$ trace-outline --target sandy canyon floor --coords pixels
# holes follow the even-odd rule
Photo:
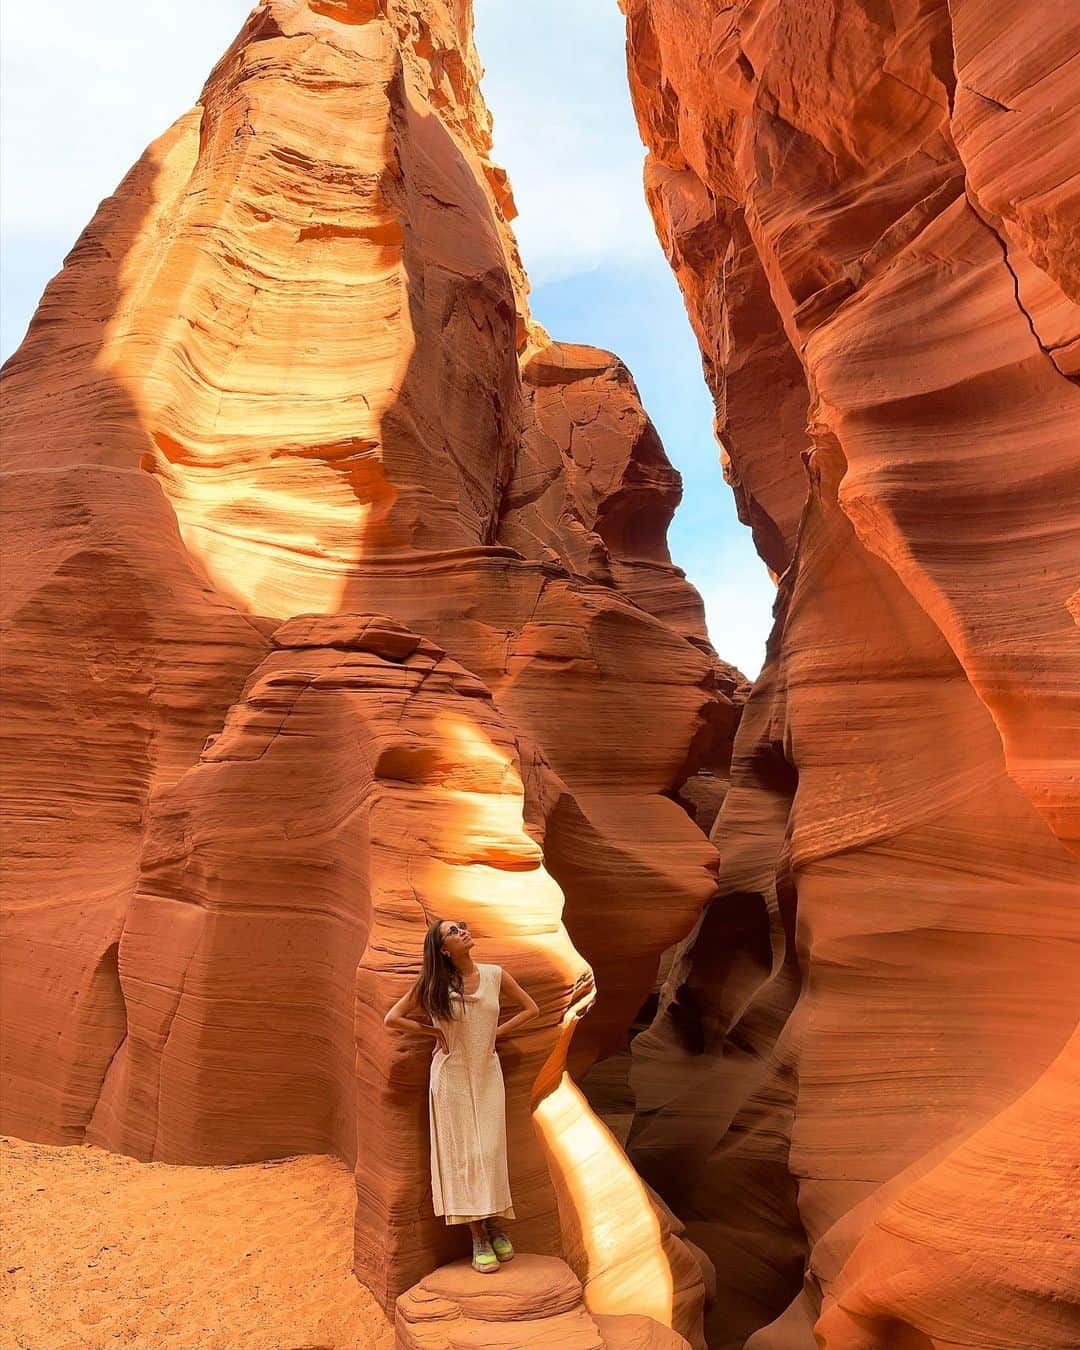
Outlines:
[[[330,1157],[306,1157],[229,1167],[189,1167],[142,1163],[92,1147],[50,1147],[0,1136],[0,1187],[3,1193],[0,1256],[0,1346],[5,1350],[63,1350],[108,1346],[167,1347],[184,1350],[391,1350],[393,1330],[375,1301],[351,1274],[353,1183],[349,1169]]]

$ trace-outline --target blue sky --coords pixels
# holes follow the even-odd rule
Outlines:
[[[532,311],[553,337],[614,350],[629,367],[672,460],[684,475],[684,499],[669,531],[671,554],[705,598],[710,635],[719,653],[753,678],[760,668],[775,592],[722,479],[711,429],[713,410],[682,301],[655,237],[640,185],[643,157],[626,85],[623,21],[615,0],[475,0],[477,45],[485,68],[483,89],[494,118],[495,157],[509,172],[519,212],[515,227],[532,287]],[[3,53],[0,74],[0,360],[17,347],[43,289],[102,198],[110,193],[147,143],[193,103],[209,70],[239,29],[250,0],[186,0],[184,6],[101,0],[94,7],[70,0],[2,0]]]

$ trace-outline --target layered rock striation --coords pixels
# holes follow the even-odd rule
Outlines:
[[[702,1271],[569,1078],[621,1040],[654,983],[660,954],[689,930],[714,888],[719,855],[677,797],[693,774],[726,772],[741,682],[708,643],[700,599],[668,555],[664,534],[682,489],[624,367],[611,353],[554,343],[529,316],[507,178],[493,163],[468,6],[439,0],[268,0],[255,9],[191,109],[149,148],[78,239],[4,372],[6,908],[3,1129],[50,1143],[95,1142],[142,1159],[205,1164],[331,1151],[357,1168],[357,1272],[389,1312],[401,1291],[457,1252],[456,1237],[430,1213],[422,1051],[383,1029],[381,1016],[416,974],[425,923],[437,915],[468,917],[488,957],[503,963],[533,992],[543,1017],[506,1051],[513,1182],[521,1247],[571,1260],[590,1315],[651,1317],[701,1345]],[[590,1188],[616,1212],[587,1214]]]
[[[768,658],[739,726],[729,790],[711,835],[722,851],[718,894],[678,952],[653,1026],[634,1041],[632,1158],[715,1262],[719,1286],[711,1347],[1065,1346],[1075,1341],[1075,1054],[1080,886],[1076,860],[1080,649],[1075,601],[1080,450],[1077,105],[1080,29],[1068,7],[1036,2],[1019,13],[980,0],[874,5],[858,0],[714,4],[624,0],[632,97],[648,149],[645,191],[703,351],[728,477],[763,560],[781,577]]]
[[[468,1262],[451,1263],[431,1273],[398,1299],[395,1312],[396,1350],[439,1350],[449,1343],[546,1347],[554,1344],[580,1350],[687,1350],[688,1342],[647,1315],[589,1315],[582,1300],[582,1286],[566,1263],[553,1258],[525,1254],[503,1267],[494,1281],[472,1270]]]

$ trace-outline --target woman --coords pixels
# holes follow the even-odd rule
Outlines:
[[[389,1028],[434,1036],[437,1044],[431,1060],[429,1087],[430,1155],[433,1208],[449,1224],[469,1223],[473,1241],[473,1268],[483,1273],[494,1272],[513,1256],[513,1246],[497,1220],[515,1217],[510,1196],[506,1151],[505,1094],[501,1065],[495,1047],[496,1040],[539,1015],[539,1007],[506,970],[493,963],[474,963],[471,953],[474,944],[466,922],[438,920],[430,925],[425,938],[422,970],[412,988],[387,1012],[384,1022]],[[500,994],[521,1005],[521,1010],[499,1027]],[[415,1011],[427,1013],[430,1024],[408,1014]]]

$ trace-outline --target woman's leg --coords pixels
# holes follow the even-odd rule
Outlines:
[[[486,1224],[482,1219],[469,1222],[470,1231],[472,1235],[473,1253],[472,1264],[474,1269],[483,1273],[487,1273],[498,1270],[500,1262],[493,1248],[487,1232]]]
[[[494,1216],[485,1219],[484,1224],[487,1237],[490,1242],[498,1260],[502,1262],[512,1259],[514,1252],[513,1246],[509,1238],[503,1229],[501,1220]]]

